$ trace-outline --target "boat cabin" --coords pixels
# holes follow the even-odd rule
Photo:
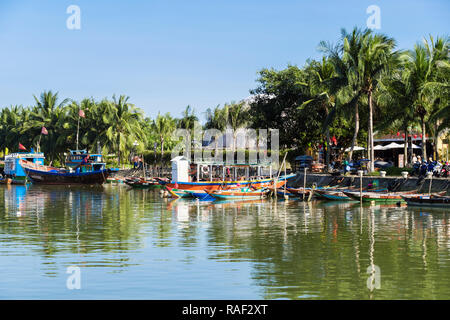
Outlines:
[[[196,161],[195,163],[191,163],[189,159],[183,156],[177,156],[171,160],[172,164],[172,183],[188,182],[215,181],[227,181],[250,180],[265,178],[272,178],[273,174],[271,162],[264,163],[260,162],[252,163],[240,163],[234,162],[230,163],[226,162],[206,161]]]
[[[87,172],[96,171],[100,170],[105,169],[106,164],[103,160],[102,154],[90,154],[85,150],[69,150],[69,153],[66,158],[66,166],[73,170],[78,170],[81,172]]]
[[[45,158],[43,153],[37,152],[19,152],[17,153],[13,153],[5,156],[4,172],[6,176],[10,177],[21,178],[25,178],[27,175],[25,171],[18,161],[25,160],[37,164],[44,165],[44,160]]]

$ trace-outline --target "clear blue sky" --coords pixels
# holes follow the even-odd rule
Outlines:
[[[130,96],[131,102],[144,109],[146,114],[153,117],[160,111],[179,116],[187,104],[193,106],[203,121],[203,113],[207,108],[249,96],[249,90],[256,87],[257,71],[265,67],[283,68],[288,64],[303,65],[307,59],[320,57],[317,47],[320,40],[337,41],[342,27],[350,30],[353,26],[366,27],[366,8],[373,3],[381,8],[381,31],[398,40],[399,48],[410,48],[425,35],[448,35],[450,23],[450,0],[405,0],[293,1],[237,0],[175,1],[96,1],[88,0],[20,1],[0,0],[0,107],[16,104],[29,105],[33,103],[33,94],[38,95],[44,90],[58,91],[61,98],[69,97],[78,100],[84,97],[102,98],[122,94]],[[66,28],[67,8],[72,3],[81,8],[81,30],[70,30]]]

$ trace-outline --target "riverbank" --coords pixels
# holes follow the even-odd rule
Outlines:
[[[363,187],[375,182],[377,180],[380,187],[386,187],[398,185],[398,190],[408,190],[419,189],[419,192],[428,192],[431,183],[431,191],[435,192],[443,190],[447,190],[447,195],[449,194],[450,178],[433,178],[432,180],[428,179],[420,179],[417,177],[409,177],[406,179],[400,176],[383,177],[363,176],[362,179],[362,183]],[[318,187],[335,184],[338,180],[342,179],[339,185],[353,185],[359,188],[360,184],[360,180],[359,176],[353,175],[336,177],[328,174],[306,174],[306,187],[312,187],[315,183]],[[296,187],[302,187],[304,183],[304,173],[297,173],[296,177],[290,180],[289,186]]]

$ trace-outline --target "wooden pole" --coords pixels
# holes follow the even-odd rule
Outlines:
[[[306,184],[306,175],[307,167],[305,167],[304,170],[304,182],[303,189],[304,187],[303,194],[303,200],[305,200]]]
[[[363,171],[358,171],[360,178],[360,203],[362,203],[362,179]]]
[[[78,118],[77,129],[76,144],[76,150],[78,150],[79,134],[79,128],[80,116],[80,114]]]
[[[433,176],[434,175],[430,174],[430,178],[429,189],[429,195],[431,195],[431,189]]]

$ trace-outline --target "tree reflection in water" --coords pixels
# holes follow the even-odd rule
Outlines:
[[[263,200],[229,202],[225,201],[211,202],[161,199],[158,192],[146,190],[130,190],[126,187],[108,186],[98,188],[32,185],[26,188],[22,186],[0,186],[0,246],[2,258],[21,253],[42,257],[43,275],[55,277],[59,266],[73,264],[85,267],[106,268],[107,272],[133,272],[133,267],[142,267],[146,275],[157,276],[173,286],[182,286],[181,282],[171,282],[174,271],[157,271],[157,267],[168,264],[180,276],[188,279],[191,286],[207,281],[209,290],[214,290],[214,280],[221,277],[213,268],[232,274],[249,272],[250,287],[258,288],[256,298],[274,299],[278,298],[299,299],[305,298],[334,299],[401,299],[448,298],[450,294],[450,230],[449,215],[442,210],[414,209],[392,205],[361,204],[357,202],[311,202]],[[368,289],[366,268],[373,271],[376,266],[381,270],[380,288]],[[207,265],[213,269],[197,276],[192,270],[201,270]],[[231,289],[240,286],[232,282],[220,284]],[[150,289],[155,284],[139,279]],[[179,287],[180,293],[188,288]]]

